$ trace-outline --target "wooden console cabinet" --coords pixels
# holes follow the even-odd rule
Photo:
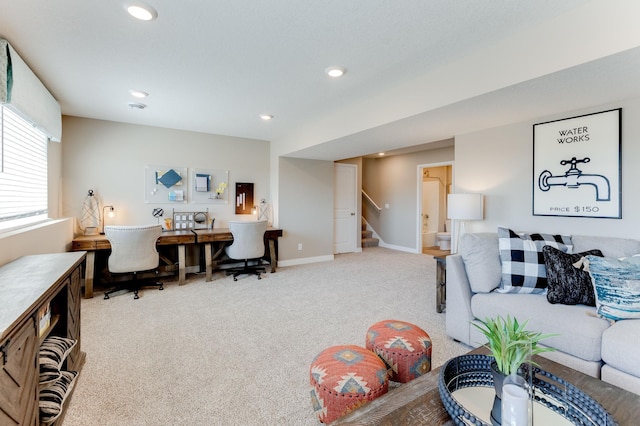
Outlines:
[[[66,369],[80,372],[86,355],[81,351],[80,330],[80,313],[82,268],[85,261],[85,252],[72,252],[26,256],[0,267],[0,425],[39,425],[39,367],[38,360],[39,346],[47,336],[52,335],[76,339],[77,343],[66,359]],[[48,325],[41,328],[38,312],[50,306],[51,316]],[[63,413],[53,425],[61,423]]]

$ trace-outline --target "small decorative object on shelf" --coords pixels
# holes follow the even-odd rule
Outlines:
[[[220,182],[215,192],[216,192],[215,199],[222,199],[222,196],[227,186],[226,182],[222,181],[224,182]]]

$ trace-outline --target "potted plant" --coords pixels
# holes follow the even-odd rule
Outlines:
[[[526,362],[536,365],[531,356],[544,352],[554,351],[554,348],[539,346],[539,342],[546,338],[554,336],[554,334],[546,334],[524,330],[527,322],[519,323],[516,318],[497,316],[499,317],[479,320],[480,324],[473,323],[484,335],[488,341],[484,346],[490,350],[495,360],[491,365],[496,395],[491,413],[491,417],[494,424],[500,424],[501,413],[502,383],[506,377],[512,375],[516,376],[521,365]],[[514,382],[518,381],[518,377],[514,377]],[[524,379],[519,379],[520,383],[524,383]]]

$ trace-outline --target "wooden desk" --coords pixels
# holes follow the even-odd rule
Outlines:
[[[215,228],[211,230],[207,229],[197,230],[193,230],[196,236],[196,242],[204,244],[205,252],[206,281],[212,281],[212,271],[217,267],[217,260],[221,256],[225,246],[229,243],[233,241],[233,236],[228,228]],[[283,235],[283,230],[269,227],[265,233],[265,247],[268,247],[269,257],[271,272],[276,272],[278,249],[278,243],[277,239]],[[211,252],[213,247],[216,253]]]
[[[157,242],[158,246],[176,245],[178,250],[178,261],[179,285],[184,285],[186,277],[186,244],[205,244],[206,281],[211,281],[213,269],[217,266],[217,260],[221,255],[225,246],[233,241],[233,236],[228,228],[215,228],[211,230],[207,229],[197,230],[163,231]],[[99,250],[110,250],[111,246],[105,235],[77,236],[72,242],[72,251],[86,251],[85,291],[84,298],[93,298],[93,285],[95,270],[95,253]],[[268,228],[265,234],[265,244],[268,248],[271,272],[275,272],[277,264],[278,246],[277,238],[283,236],[283,230],[274,228]],[[212,255],[212,248],[215,244],[216,253]]]
[[[359,408],[336,421],[331,425],[378,425],[401,425],[405,426],[420,425],[451,425],[455,424],[442,404],[438,388],[439,376],[441,367],[417,378]],[[567,381],[589,395],[606,409],[621,426],[638,424],[640,416],[640,395],[632,393],[539,356],[535,356],[535,360],[541,368]],[[481,347],[470,353],[489,354],[488,350]]]
[[[75,238],[72,242],[72,251],[87,251],[85,278],[85,289],[84,298],[93,298],[93,283],[95,271],[95,253],[99,250],[110,250],[111,246],[105,235],[95,235],[91,236],[80,236]],[[186,277],[186,244],[194,244],[196,241],[195,234],[189,230],[182,230],[180,231],[163,231],[157,242],[157,246],[176,245],[178,250],[178,261],[179,285],[183,285]]]

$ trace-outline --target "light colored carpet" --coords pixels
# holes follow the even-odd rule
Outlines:
[[[309,366],[314,356],[327,347],[340,344],[364,345],[366,331],[372,323],[386,319],[404,320],[420,326],[430,334],[433,344],[433,368],[471,349],[445,336],[445,314],[435,313],[435,262],[430,256],[405,253],[382,248],[367,248],[361,253],[339,255],[331,262],[279,268],[276,274],[265,274],[262,280],[242,275],[237,282],[217,272],[212,282],[204,282],[204,276],[190,274],[184,287],[168,281],[163,292],[151,288],[141,291],[140,300],[133,300],[132,294],[116,295],[105,301],[100,293],[82,302],[82,348],[88,356],[64,420],[64,425],[320,425],[312,411],[309,392]]]

